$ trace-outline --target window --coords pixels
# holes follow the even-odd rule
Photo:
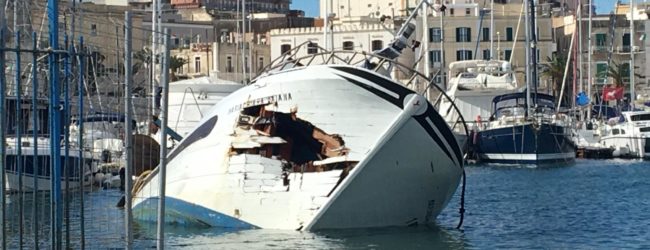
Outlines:
[[[258,60],[257,68],[259,72],[261,70],[264,68],[264,59],[263,57],[259,57]]]
[[[628,33],[624,33],[622,39],[622,48],[623,52],[629,52],[630,50],[631,45],[630,34]]]
[[[91,24],[91,34],[92,36],[96,36],[97,34],[97,25],[95,24]]]
[[[343,42],[343,50],[354,50],[354,42],[352,41],[347,41]]]
[[[457,53],[457,59],[458,61],[463,60],[469,60],[473,59],[472,55],[472,51],[468,50],[458,50]]]
[[[605,84],[607,80],[608,64],[605,62],[597,62],[596,65],[596,83],[601,84]]]
[[[488,27],[484,27],[483,29],[482,27],[482,37],[481,41],[489,41],[490,39],[490,29]]]
[[[200,73],[201,71],[201,58],[199,57],[195,57],[194,64],[195,73]]]
[[[606,44],[607,40],[606,38],[606,34],[602,33],[598,33],[600,34],[596,34],[596,50],[603,51],[601,50],[606,50]]]
[[[439,50],[433,50],[429,51],[429,61],[432,66],[436,63],[440,63],[442,58],[441,57],[441,51]]]
[[[311,42],[309,43],[308,44],[307,49],[307,53],[310,54],[314,54],[318,53],[318,44],[316,43]]]
[[[612,132],[613,135],[618,135],[620,132],[620,130],[618,129],[613,129]]]
[[[247,55],[244,59],[244,67],[248,73],[250,70],[249,63],[249,59]]]
[[[384,47],[383,42],[382,40],[373,40],[371,43],[371,47],[372,51],[380,50]]]
[[[504,57],[505,56],[504,60],[509,61],[511,59],[512,51],[513,50],[507,49],[505,51]]]
[[[283,44],[282,46],[281,44],[281,54],[284,54],[291,50],[291,45],[287,44]]]
[[[437,27],[435,27],[429,29],[429,41],[432,42],[441,42],[442,40],[442,32],[441,28]]]
[[[513,28],[511,27],[507,27],[506,30],[506,41],[511,41],[515,40],[513,38]]]
[[[471,42],[471,28],[467,27],[458,27],[460,28],[456,28],[456,42]]]
[[[453,16],[454,14],[454,8],[450,8],[450,15]]]
[[[466,8],[465,10],[465,14],[468,15],[472,14],[471,13],[471,12],[470,8]]]
[[[226,63],[226,72],[231,73],[234,71],[233,67],[232,56],[227,56]]]
[[[490,50],[486,49],[482,51],[483,59],[484,60],[490,60]]]

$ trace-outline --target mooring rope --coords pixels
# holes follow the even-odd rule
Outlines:
[[[456,229],[460,229],[464,221],[465,206],[465,200],[466,174],[464,169],[463,167],[462,178],[462,184],[461,193],[460,206],[459,210],[460,216],[459,224],[457,225]]]

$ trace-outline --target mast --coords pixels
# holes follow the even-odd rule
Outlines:
[[[577,63],[578,67],[575,69],[577,69],[578,79],[578,88],[579,92],[583,92],[584,91],[583,84],[583,74],[582,70],[583,62],[583,56],[582,54],[583,50],[582,43],[583,45],[582,38],[582,1],[580,0],[576,3],[578,4],[577,9],[577,14],[578,36],[578,44]]]
[[[428,8],[422,8],[422,33],[423,31],[422,36],[424,55],[425,59],[424,68],[424,72],[426,77],[430,77],[430,62],[431,58],[429,50],[429,37],[427,36],[429,28],[428,27]],[[427,88],[426,91],[426,98],[429,99],[430,90],[429,89],[431,88]]]
[[[530,0],[530,10],[531,40],[530,38],[531,54],[531,82],[533,85],[533,101],[535,106],[537,106],[537,89],[538,85],[537,62],[537,31],[536,26],[535,5],[534,0]]]
[[[529,4],[529,0],[525,0],[525,40],[525,75],[526,89],[525,108],[526,106],[525,112],[525,116],[528,117],[529,113],[530,103],[531,105],[530,94],[531,79],[530,66],[530,34],[530,25],[529,27],[530,19],[530,15],[528,6]],[[514,38],[517,40],[517,37]]]
[[[324,48],[327,50],[329,50],[328,45],[328,21],[329,23],[328,11],[329,1],[327,0],[325,0],[325,5],[323,13],[324,13],[323,33],[323,40]]]
[[[444,42],[445,38],[444,29],[444,20],[443,16],[445,15],[445,8],[441,8],[444,6],[441,2],[440,17],[440,55],[441,59],[440,66],[440,70],[442,75],[441,78],[441,83],[444,89],[446,87],[447,73],[445,70],[446,66],[445,61],[445,55]]]
[[[490,6],[490,19],[491,17],[490,24],[490,28],[489,32],[490,38],[490,59],[494,59],[494,43],[493,38],[494,20],[494,0],[491,0]]]
[[[242,73],[243,78],[243,82],[246,83],[246,77],[247,73],[246,66],[247,65],[246,58],[247,53],[246,51],[247,47],[246,30],[246,0],[242,0],[242,11],[241,9],[242,18],[241,23],[242,21],[242,54],[241,52],[242,60],[242,69],[243,75]]]
[[[590,0],[589,6],[588,27],[588,53],[587,78],[588,76],[587,85],[587,95],[591,100],[591,94],[592,78],[591,66],[592,62],[592,18],[593,6]],[[591,120],[591,106],[589,103],[588,108],[589,106],[587,113],[587,120]]]
[[[634,8],[635,4],[635,0],[630,0],[630,13],[631,11],[630,20],[630,33],[631,49],[630,56],[631,60],[630,65],[630,69],[629,71],[631,75],[630,78],[630,106],[631,110],[634,110],[635,90],[635,52],[634,48],[635,40],[635,26],[634,24],[635,12]]]
[[[157,23],[158,17],[158,0],[152,0],[152,27],[151,32],[152,36],[151,55],[151,74],[150,78],[151,98],[151,115],[157,115],[156,108],[155,94],[156,90],[156,66],[155,68],[156,62],[156,57],[158,37],[158,33],[157,29],[158,29]]]

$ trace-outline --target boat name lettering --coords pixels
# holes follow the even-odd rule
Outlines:
[[[287,101],[292,100],[292,98],[291,93],[282,93],[280,94],[279,94],[268,96],[252,99],[250,99],[244,102],[234,106],[229,109],[229,113],[231,113],[235,111],[239,111],[245,108],[253,106],[264,105],[274,103],[278,101]]]

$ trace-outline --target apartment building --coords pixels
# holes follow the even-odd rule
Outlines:
[[[325,42],[323,27],[292,28],[288,29],[276,29],[270,31],[271,57],[275,58],[290,50],[307,42],[311,42],[314,49],[306,50],[302,50],[295,56],[300,57],[319,52],[317,47],[324,47],[326,43],[331,44],[329,49],[338,50],[349,50],[371,52],[382,48],[390,42],[393,38],[394,27],[392,24],[388,25],[380,25],[376,19],[371,19],[363,17],[343,18],[333,25],[333,30],[328,37],[329,41]]]
[[[259,44],[249,44],[246,48],[246,55],[242,58],[241,44],[233,43],[215,43],[193,43],[186,47],[181,47],[171,50],[171,56],[184,59],[187,63],[174,72],[177,77],[182,78],[189,78],[205,76],[216,76],[220,79],[228,80],[238,82],[243,82],[258,75],[264,67],[271,62],[269,45]],[[246,75],[243,74],[245,69]]]
[[[171,0],[171,6],[176,9],[189,8],[196,8],[203,7],[210,10],[214,10],[226,12],[234,12],[241,8],[241,0]],[[246,9],[257,13],[261,12],[276,13],[289,13],[292,0],[250,0],[246,2]]]
[[[492,25],[490,13],[484,10],[491,6],[483,6],[483,1],[469,0],[446,1],[445,11],[431,11],[426,20],[428,25],[426,29],[418,28],[416,37],[420,37],[423,43],[420,48],[427,51],[428,64],[422,63],[419,70],[424,72],[425,65],[429,65],[429,71],[433,73],[439,70],[444,74],[450,63],[463,60],[484,59],[506,60],[511,62],[516,73],[519,85],[525,83],[524,73],[526,60],[525,43],[525,25],[524,14],[520,15],[522,8],[522,1],[509,1],[505,4],[495,2],[494,11],[494,25]],[[540,7],[537,12],[536,24],[537,28],[537,59],[541,64],[557,50],[551,23],[551,9],[546,11]],[[454,76],[444,75],[435,79],[436,83],[442,83]],[[424,23],[420,16],[417,21],[419,26]],[[543,80],[542,85],[548,84]]]

